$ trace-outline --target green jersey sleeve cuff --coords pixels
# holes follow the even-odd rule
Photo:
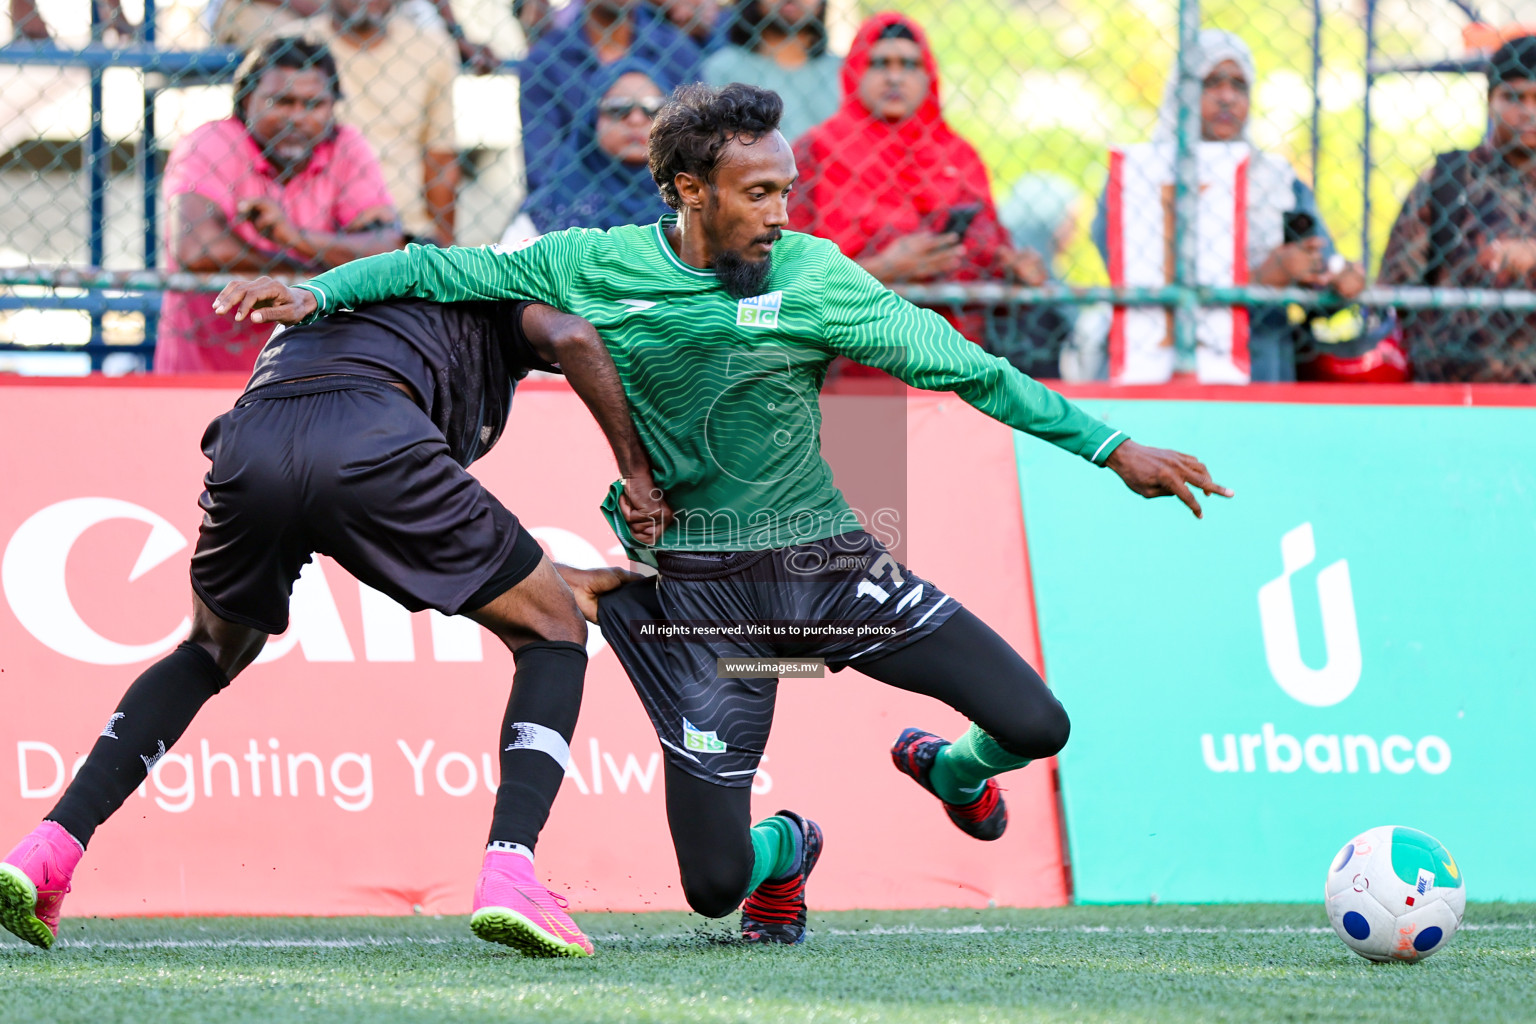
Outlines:
[[[1129,439],[1123,431],[1112,429],[1106,425],[1090,435],[1089,442],[1092,447],[1091,453],[1088,457],[1090,462],[1102,467],[1116,448]]]
[[[296,284],[294,287],[307,291],[313,295],[316,301],[316,308],[315,312],[306,317],[301,323],[310,323],[325,315],[329,312],[327,300],[327,294],[323,288],[311,282]]]

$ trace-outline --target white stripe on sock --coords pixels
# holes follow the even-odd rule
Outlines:
[[[555,730],[537,723],[525,722],[519,722],[511,724],[512,741],[504,748],[504,752],[520,749],[536,750],[551,756],[563,770],[567,765],[570,757],[568,742]]]

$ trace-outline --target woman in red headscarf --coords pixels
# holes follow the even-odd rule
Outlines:
[[[1044,282],[1046,270],[1036,253],[1012,251],[996,215],[986,170],[976,150],[947,125],[940,110],[938,69],[922,28],[902,14],[887,12],[872,16],[860,27],[842,69],[843,100],[839,112],[798,139],[794,149],[800,175],[790,209],[791,227],[830,239],[883,283],[1013,279],[1030,285]],[[982,342],[984,313],[941,310],[970,340]]]

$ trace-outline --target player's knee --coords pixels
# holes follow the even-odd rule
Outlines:
[[[689,905],[696,913],[709,918],[725,917],[739,907],[746,894],[750,879],[737,872],[690,872],[683,876],[684,893]]]
[[[269,635],[254,628],[229,622],[219,618],[198,600],[188,641],[204,649],[214,660],[227,679],[231,680],[252,663],[264,648]]]
[[[1042,709],[1037,727],[1037,740],[1043,750],[1049,751],[1036,756],[1052,756],[1064,748],[1069,739],[1071,728],[1070,718],[1060,702],[1052,700],[1049,705]]]
[[[1070,734],[1070,720],[1064,708],[1052,696],[1030,707],[1022,708],[1007,721],[982,726],[1003,748],[1018,756],[1039,759],[1055,755],[1065,746]]]

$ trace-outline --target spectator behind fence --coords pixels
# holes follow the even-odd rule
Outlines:
[[[728,45],[709,56],[703,66],[703,81],[718,87],[737,81],[778,92],[785,105],[780,130],[787,139],[795,140],[811,128],[832,116],[839,108],[841,59],[827,50],[826,0],[743,0],[729,13]]]
[[[1008,245],[992,202],[987,171],[975,149],[944,122],[940,107],[938,69],[921,28],[904,15],[888,12],[872,16],[859,28],[842,69],[842,100],[839,112],[801,137],[794,148],[800,177],[790,204],[791,227],[830,239],[882,283],[1016,279],[1032,285],[1044,282],[1044,269],[1037,254],[1016,252]],[[982,343],[986,327],[984,311],[967,306],[959,312],[947,307],[939,311],[971,340]]]
[[[1381,262],[1381,284],[1482,288],[1536,288],[1536,37],[1522,37],[1504,44],[1489,61],[1489,133],[1473,150],[1441,153],[1413,187],[1394,224]],[[1404,330],[1417,380],[1536,383],[1536,314],[1480,311],[1421,310],[1404,313]]]
[[[672,86],[659,71],[626,59],[604,70],[602,80],[608,86],[579,120],[573,140],[580,157],[577,165],[566,168],[527,199],[502,240],[509,245],[550,232],[572,227],[604,228],[655,221],[666,211],[648,165],[648,137],[654,119]]]
[[[638,0],[585,0],[580,17],[567,26],[548,29],[523,62],[520,102],[527,181],[530,195],[552,181],[559,172],[580,162],[572,137],[583,115],[603,92],[601,69],[626,57],[653,67],[667,80],[683,83],[696,81],[702,57],[699,47]]]
[[[48,42],[51,38],[48,27],[37,8],[37,0],[10,0],[9,7],[13,31],[13,40],[29,40],[35,42]],[[96,0],[103,26],[123,41],[135,39],[139,27],[129,20],[122,8],[120,0]]]
[[[1250,92],[1256,76],[1250,49],[1238,35],[1207,28],[1200,33],[1195,65],[1202,82],[1198,239],[1200,284],[1252,284],[1332,289],[1345,299],[1357,296],[1365,284],[1361,268],[1337,258],[1312,192],[1282,157],[1255,148],[1249,138]],[[1151,146],[1128,146],[1111,153],[1110,181],[1100,199],[1091,233],[1115,284],[1154,285],[1173,280],[1173,165],[1178,124],[1177,67],[1168,82]],[[1296,373],[1294,334],[1283,306],[1252,309],[1217,307],[1202,308],[1198,325],[1197,373],[1201,382],[1295,381]],[[1110,337],[1110,379],[1130,383],[1152,383],[1168,379],[1174,370],[1172,318],[1164,310],[1117,309]],[[1236,240],[1244,232],[1247,242],[1239,253]]]
[[[456,138],[453,91],[460,64],[453,42],[440,32],[425,29],[401,9],[400,0],[331,0],[327,15],[297,23],[284,34],[326,43],[337,64],[344,99],[337,105],[337,119],[361,131],[377,156],[408,241],[420,241],[445,246],[453,244],[456,194],[460,178]]]
[[[195,128],[174,147],[165,169],[164,186],[172,213],[167,228],[167,258],[172,270],[210,273],[313,272],[400,246],[402,238],[377,160],[358,130],[335,122],[334,105],[340,93],[335,63],[324,45],[285,37],[271,41],[248,55],[237,78],[233,116]],[[155,369],[163,373],[249,371],[271,327],[213,316],[211,293],[166,292],[162,302]]]
[[[1078,209],[1084,198],[1078,187],[1058,175],[1031,173],[1020,177],[998,208],[999,217],[1016,251],[1032,251],[1041,257],[1048,282],[1060,282],[1059,257],[1079,229]],[[1071,337],[1078,318],[1072,306],[1045,304],[1024,309],[1016,315],[1008,310],[1005,322],[995,325],[989,345],[1031,376],[1053,378],[1060,376],[1060,355]]]
[[[664,18],[680,32],[694,41],[705,55],[715,52],[723,43],[720,31],[722,10],[719,0],[648,0],[659,16]]]
[[[294,30],[302,22],[326,15],[331,6],[328,0],[210,0],[204,15],[204,23],[217,43],[244,49],[257,41],[280,35],[301,34]],[[421,29],[436,35],[445,35],[452,39],[461,61],[476,74],[486,74],[495,70],[502,62],[488,47],[468,40],[453,11],[450,0],[407,0],[401,8]]]

